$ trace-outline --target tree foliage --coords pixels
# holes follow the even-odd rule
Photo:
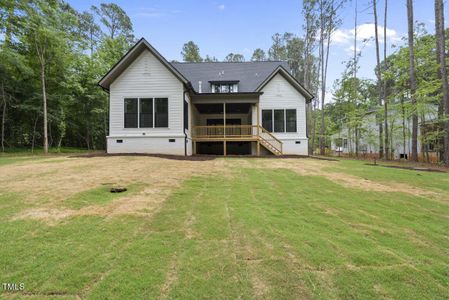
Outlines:
[[[255,49],[252,55],[251,60],[252,61],[265,61],[267,58],[264,50],[260,48],[256,48],[258,49]]]
[[[2,143],[4,147],[32,147],[45,144],[45,127],[47,127],[48,143],[51,147],[71,146],[93,149],[105,148],[105,137],[107,133],[108,115],[107,96],[96,84],[105,73],[129,48],[134,38],[130,19],[122,9],[114,4],[102,4],[92,11],[78,12],[64,1],[60,0],[44,1],[8,0],[0,8],[0,98],[0,115],[2,119]]]
[[[225,57],[225,61],[228,62],[244,62],[245,60],[244,56],[242,54],[234,53],[230,53]]]
[[[186,43],[183,46],[181,53],[182,57],[183,57],[183,61],[188,62],[202,62],[203,60],[201,56],[200,55],[200,51],[198,45],[193,42],[194,41],[190,41]]]

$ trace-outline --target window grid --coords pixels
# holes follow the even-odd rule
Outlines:
[[[124,121],[124,128],[141,128],[145,129],[146,128],[168,128],[169,117],[168,116],[168,98],[145,97],[144,97],[140,97],[142,98],[124,98],[124,104],[125,108],[124,113],[125,116]],[[151,99],[152,105],[152,127],[142,127],[140,118],[141,112],[141,100],[148,100]],[[126,105],[128,100],[137,100],[137,113],[131,113],[133,114],[137,114],[137,122],[136,127],[132,127],[128,126],[126,120],[127,120],[126,115],[129,114],[125,111],[127,111]],[[166,101],[166,117],[167,115],[165,122],[166,122],[165,126],[156,126],[156,122],[155,124],[156,119],[155,114],[156,116],[155,103],[156,101],[160,101],[162,100]]]
[[[292,133],[297,132],[297,114],[296,109],[263,109],[262,112],[262,127],[264,124],[264,113],[271,112],[271,119],[269,120],[265,119],[265,123],[271,128],[264,128],[271,132],[280,133]],[[279,123],[276,123],[275,112],[278,111],[283,111],[283,126],[282,130],[275,130],[276,128],[276,124],[279,125]],[[288,112],[293,115],[290,116],[294,116],[294,119],[291,119],[290,122],[287,120],[287,111]],[[288,126],[294,124],[294,130],[291,130],[292,126]]]

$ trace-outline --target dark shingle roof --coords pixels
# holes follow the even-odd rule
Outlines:
[[[255,92],[259,86],[277,67],[282,66],[287,70],[289,70],[288,62],[274,61],[264,61],[262,62],[214,62],[192,63],[186,63],[172,62],[171,65],[175,67],[192,85],[195,91],[198,92],[199,84],[200,80],[202,83],[202,93],[211,93],[211,85],[208,81],[239,81],[238,92]]]

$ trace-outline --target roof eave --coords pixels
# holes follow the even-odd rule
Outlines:
[[[108,71],[98,83],[103,89],[109,90],[110,85],[140,54],[142,52],[146,49],[150,51],[170,72],[182,82],[186,85],[188,85],[189,81],[171,64],[147,41],[142,37],[136,44],[132,46],[124,56]],[[134,54],[139,51],[141,51],[140,53]],[[121,68],[121,66],[125,66]]]
[[[298,92],[300,92],[305,98],[307,103],[310,103],[313,98],[314,100],[314,98],[313,94],[308,91],[298,80],[294,77],[281,65],[278,66],[257,88],[256,91],[259,92],[267,85],[276,74],[280,73],[293,85]]]
[[[261,95],[264,93],[262,92],[238,92],[220,93],[213,93],[211,92],[199,93],[193,90],[194,94],[197,95],[224,95],[222,96],[229,95],[235,96],[242,95],[254,95],[256,96]]]

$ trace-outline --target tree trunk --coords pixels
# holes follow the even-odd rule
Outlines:
[[[382,106],[382,77],[381,73],[380,54],[379,48],[378,29],[377,11],[376,0],[373,0],[374,23],[375,25],[375,34],[376,56],[376,62],[377,60],[376,69],[377,80],[378,98],[379,96],[378,103],[381,108]],[[383,129],[382,120],[378,120],[379,134],[379,158],[383,158],[384,156],[383,135]],[[379,116],[379,114],[375,115]]]
[[[402,117],[402,125],[403,143],[403,153],[404,155],[407,153],[406,144],[406,124],[405,120],[406,120],[405,110],[404,103],[404,99],[405,98],[401,97],[401,101]]]
[[[88,122],[86,130],[86,135],[85,139],[87,148],[89,150],[91,150],[90,139],[91,141],[90,136],[90,125]]]
[[[356,0],[355,3],[355,8],[354,29],[354,42],[353,63],[353,67],[354,89],[354,95],[355,97],[354,102],[356,108],[354,109],[357,109],[358,99],[358,90],[357,69],[357,37],[358,15],[358,1]],[[355,129],[355,154],[357,158],[359,156],[358,129],[357,123],[356,122]],[[356,118],[358,117],[356,113]]]
[[[316,125],[317,123],[316,118],[317,120],[316,116],[314,117],[313,118],[313,127],[312,144],[312,154],[316,153],[315,152],[316,138]],[[315,111],[316,113],[317,107],[317,101],[314,101],[314,107],[313,111]]]
[[[440,56],[440,50],[441,48],[439,35],[440,17],[439,9],[440,5],[439,5],[437,0],[435,2],[435,22],[436,52],[436,61],[439,66],[437,76],[438,74],[438,80],[442,81]],[[444,135],[444,106],[445,102],[443,97],[443,93],[441,93],[440,100],[438,104],[438,116],[439,124],[443,130],[443,137]],[[444,158],[445,152],[444,145],[438,144],[438,160],[444,163]]]
[[[31,152],[34,153],[35,139],[36,130],[38,118],[39,118],[39,117],[38,113],[37,115],[34,122],[33,132],[32,139]]]
[[[416,103],[416,75],[415,68],[414,45],[414,28],[413,5],[413,0],[407,0],[408,29],[408,35],[409,57],[410,89],[411,94],[412,110],[412,138],[411,161],[418,161],[418,149],[417,145],[418,137],[418,117]]]
[[[326,57],[324,57],[324,37],[322,43],[322,56],[325,60],[322,64],[322,68],[321,99],[321,107],[322,111],[321,115],[320,138],[320,155],[325,155],[325,141],[326,143],[325,134],[325,110],[324,112],[325,98],[326,87],[327,75],[328,63],[330,44],[331,34],[330,29],[333,26],[328,24],[329,28],[327,35],[326,48]],[[328,16],[331,18],[333,16]],[[328,22],[332,22],[332,20]]]
[[[63,136],[64,135],[60,135],[58,139],[57,145],[58,151],[58,153],[60,149],[62,144]]]
[[[45,79],[45,68],[44,64],[41,64],[41,80],[42,88],[43,108],[43,123],[44,139],[43,144],[44,150],[44,154],[48,154],[48,129],[47,102],[46,88]]]
[[[439,64],[439,73],[442,80],[442,103],[441,107],[443,108],[443,126],[444,130],[443,159],[444,164],[449,165],[449,123],[447,119],[449,116],[449,89],[447,75],[447,71],[445,57],[445,40],[444,17],[444,4],[442,0],[435,0],[435,26],[437,53],[438,57],[437,60]]]
[[[5,134],[5,129],[6,111],[7,105],[6,94],[4,88],[4,84],[2,81],[2,102],[3,106],[2,111],[1,132],[1,144],[2,152],[6,151],[5,150],[4,144]]]
[[[389,160],[391,155],[390,150],[389,136],[388,125],[388,110],[387,87],[387,81],[385,80],[385,76],[384,74],[383,86],[383,90],[384,112],[384,120],[385,142],[384,141],[385,148],[385,157],[388,161]],[[388,0],[385,0],[384,21],[384,60],[383,69],[385,73],[387,70],[387,37],[386,39],[387,22]]]
[[[324,25],[325,27],[324,21],[323,4],[321,0],[320,9],[321,9],[320,14],[320,51],[319,58],[321,62],[321,100],[321,119],[320,134],[319,141],[320,151],[320,155],[324,155],[324,143],[323,139],[324,133],[324,101],[325,89],[324,84],[325,86],[324,79],[324,38],[325,40],[324,33]]]
[[[316,138],[317,132],[316,128],[317,122],[317,117],[316,115],[312,117],[313,119],[313,123],[312,130],[313,128],[312,143],[312,154],[315,154],[316,146]],[[316,113],[318,108],[319,103],[317,98],[317,100],[313,100],[313,104],[312,111]],[[321,59],[319,59],[318,62],[318,70],[322,69],[321,68]],[[317,88],[316,92],[318,96],[318,93],[319,89]],[[318,73],[318,77],[319,79],[319,75]]]

